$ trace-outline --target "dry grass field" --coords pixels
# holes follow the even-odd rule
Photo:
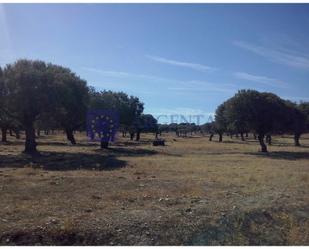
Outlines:
[[[224,143],[209,142],[207,137],[197,137],[179,138],[171,134],[162,134],[167,142],[165,147],[152,147],[153,134],[143,134],[141,143],[130,142],[128,138],[119,137],[118,141],[108,150],[101,150],[97,143],[89,143],[84,135],[77,134],[78,145],[72,146],[67,144],[63,134],[39,137],[38,148],[42,153],[41,157],[32,158],[22,154],[23,142],[9,137],[10,141],[0,146],[0,245],[193,245],[309,245],[309,134],[301,138],[302,147],[296,148],[290,136],[275,137],[268,154],[258,153],[259,145],[251,138],[245,141],[224,137]]]

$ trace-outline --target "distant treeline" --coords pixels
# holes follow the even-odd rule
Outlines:
[[[46,134],[53,130],[64,130],[69,141],[75,145],[74,131],[84,131],[86,127],[86,114],[88,110],[101,109],[115,110],[119,113],[120,121],[120,130],[125,137],[128,132],[131,140],[139,140],[141,132],[153,132],[157,137],[159,133],[173,131],[178,136],[186,136],[193,133],[209,134],[211,141],[214,134],[218,134],[220,142],[224,133],[231,136],[238,135],[244,140],[244,134],[253,133],[260,143],[262,152],[266,152],[267,148],[264,139],[271,144],[271,135],[287,133],[294,135],[295,145],[299,147],[301,134],[309,131],[309,101],[298,104],[284,100],[272,93],[262,92],[251,90],[241,90],[217,108],[214,122],[198,125],[190,123],[158,125],[157,121],[151,114],[143,114],[144,105],[136,96],[128,96],[125,92],[97,91],[68,68],[41,61],[23,59],[11,64],[7,64],[4,68],[0,68],[0,124],[2,136],[2,142],[6,142],[7,131],[13,132],[18,140],[21,131],[25,131],[25,152],[30,154],[37,153],[37,148],[36,138],[42,130]],[[109,143],[100,146],[106,148]]]

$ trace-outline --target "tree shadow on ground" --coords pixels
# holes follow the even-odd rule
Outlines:
[[[221,156],[226,155],[242,155],[242,152],[240,151],[232,151],[216,152],[211,151],[209,152],[204,152],[201,154],[206,155],[213,155],[215,156],[220,155],[218,156],[223,155]]]
[[[111,147],[105,150],[103,149],[96,149],[95,151],[100,154],[108,152],[110,155],[117,156],[148,156],[158,154],[158,152],[154,150],[145,149],[135,148],[127,148],[115,147]]]
[[[272,143],[272,145],[280,147],[295,147],[294,143],[292,142],[290,143],[275,141]],[[309,146],[307,145],[300,144],[302,145],[298,147],[301,148],[309,148]]]
[[[133,140],[130,140],[126,141],[117,141],[116,140],[115,145],[120,146],[138,146],[147,145],[151,144],[153,140],[143,140],[137,141]]]
[[[239,141],[235,140],[230,140],[224,141],[224,140],[220,143],[235,144],[248,144],[257,143],[257,141],[245,140],[246,141],[237,140]],[[220,142],[218,141],[213,141],[216,142]]]
[[[188,138],[192,139],[203,138],[208,138],[206,136],[202,136],[192,135],[189,135],[185,136],[178,136],[174,137],[177,138],[190,139]]]
[[[88,142],[84,143],[78,143],[78,142],[74,145],[73,145],[69,142],[51,142],[49,141],[45,142],[39,141],[38,143],[39,147],[40,145],[49,146],[63,146],[80,147],[99,147],[99,143],[95,143],[91,142],[87,143]]]
[[[246,153],[244,154],[251,155],[268,158],[275,159],[294,160],[303,159],[309,159],[309,152],[296,152],[280,151],[276,151],[274,152],[263,153],[261,152],[255,152]]]
[[[13,140],[15,141],[10,140],[6,142],[0,142],[0,145],[7,146],[13,146],[20,145],[24,145],[25,142],[22,140]]]
[[[37,156],[29,156],[24,154],[12,155],[0,155],[0,168],[13,167],[23,167],[27,166],[35,168],[41,168],[47,170],[56,170],[60,171],[84,169],[89,170],[113,170],[125,167],[127,162],[122,160],[117,159],[114,155],[107,155],[83,153],[51,152],[42,152]]]

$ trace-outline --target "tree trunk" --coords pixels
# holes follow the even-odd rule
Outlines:
[[[20,133],[19,129],[17,129],[15,130],[16,138],[16,139],[20,139]]]
[[[245,141],[244,136],[244,135],[241,131],[240,136],[241,134],[241,140],[244,141]]]
[[[247,131],[245,137],[248,138],[249,136]]]
[[[74,131],[70,129],[66,129],[65,131],[67,136],[67,138],[71,143],[73,145],[77,144],[76,143],[73,132]]]
[[[109,142],[103,141],[101,141],[101,149],[108,149]]]
[[[140,131],[137,131],[136,136],[136,141],[139,141],[140,139]]]
[[[266,137],[266,141],[268,145],[271,145],[272,144],[272,140],[271,135],[267,135]]]
[[[296,146],[300,146],[300,141],[299,143],[300,135],[299,133],[295,133],[294,136],[294,145]]]
[[[33,123],[31,123],[27,125],[25,129],[26,140],[25,143],[25,148],[24,153],[30,154],[34,154],[37,153],[37,149],[36,148],[37,144],[35,140],[35,130],[33,126]]]
[[[212,139],[214,135],[215,134],[210,134],[209,141],[212,141]]]
[[[14,136],[13,133],[12,129],[9,129],[9,132],[10,136]]]
[[[41,137],[40,136],[41,132],[40,134],[40,129],[37,129],[37,137]]]
[[[133,140],[134,138],[135,133],[134,135],[134,133],[130,133],[130,140]]]
[[[0,141],[4,142],[7,142],[7,128],[6,127],[2,127],[1,129],[2,135],[2,140]]]
[[[258,139],[261,147],[261,152],[267,152],[267,147],[264,142],[264,135],[260,135],[262,134],[258,135]]]
[[[253,133],[253,136],[256,141],[257,137],[255,133]]]
[[[219,133],[219,142],[222,142],[222,133]]]

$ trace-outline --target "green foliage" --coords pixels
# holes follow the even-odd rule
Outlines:
[[[286,115],[286,106],[283,100],[274,94],[265,92],[263,93],[253,90],[241,90],[233,97],[227,101],[226,108],[226,115],[229,125],[236,127],[236,129],[240,130],[244,129],[248,129],[259,134],[264,135],[268,133],[274,132],[281,127],[282,123],[285,119]]]
[[[170,131],[169,126],[168,124],[158,124],[158,131],[161,132],[169,132]]]
[[[228,126],[228,122],[225,111],[226,107],[226,102],[224,102],[224,103],[218,106],[215,113],[215,120],[214,127],[213,127],[217,133],[221,134],[227,131]]]
[[[210,123],[206,123],[202,125],[201,126],[200,128],[203,133],[212,134],[210,133],[215,133],[215,123],[213,122],[208,122]]]
[[[145,106],[137,97],[129,96],[125,92],[102,91],[98,92],[92,87],[88,87],[86,82],[68,68],[39,61],[27,60],[18,60],[17,62],[7,65],[3,70],[0,66],[0,127],[5,129],[23,126],[26,132],[26,151],[36,150],[35,144],[34,127],[41,129],[49,129],[62,128],[67,132],[67,136],[70,141],[75,143],[73,131],[84,127],[87,109],[109,109],[117,111],[120,117],[120,124],[124,131],[128,129],[132,133],[137,132],[139,137],[139,132],[175,131],[177,135],[200,131],[212,134],[218,133],[221,141],[223,132],[236,133],[242,133],[250,131],[259,134],[259,141],[266,152],[266,147],[263,140],[265,135],[288,132],[294,134],[295,144],[299,144],[300,135],[309,130],[309,101],[298,104],[280,98],[274,94],[266,92],[260,92],[253,90],[241,90],[232,97],[217,107],[215,115],[215,122],[207,123],[201,126],[191,123],[187,123],[163,125],[158,125],[157,121],[151,114],[142,114]]]
[[[1,67],[0,68],[0,127],[4,129],[13,128],[14,128],[20,125],[19,124],[14,118],[14,116],[12,112],[10,112],[9,108],[9,104],[8,102],[9,98],[10,98],[8,89],[5,82],[5,78],[4,73]]]
[[[169,124],[169,131],[177,132],[178,124],[176,123],[173,123]]]
[[[286,112],[285,119],[282,123],[281,121],[281,126],[278,130],[282,131],[281,132],[281,133],[286,132],[291,132],[295,134],[299,134],[299,135],[306,131],[306,113],[300,109],[304,106],[301,107],[295,103],[292,102],[287,100],[286,102],[285,100],[286,108]]]
[[[135,124],[134,124],[137,129],[142,132],[157,132],[158,130],[158,124],[156,119],[150,114],[143,114],[136,120]]]
[[[305,128],[308,133],[309,129],[309,102],[302,102],[298,105],[298,109],[305,115]]]
[[[49,64],[47,69],[53,78],[56,95],[56,103],[55,110],[52,114],[53,118],[60,124],[58,125],[66,130],[71,130],[71,131],[79,129],[82,125],[85,126],[85,121],[86,113],[88,108],[89,100],[89,96],[88,89],[86,81],[81,79],[73,73],[70,69],[55,65]]]
[[[51,113],[55,110],[56,100],[56,94],[52,74],[49,73],[47,64],[42,61],[23,60],[19,60],[12,65],[7,65],[4,71],[5,84],[4,88],[6,89],[8,95],[6,99],[7,110],[7,114],[11,116],[21,124],[22,124],[26,132],[25,153],[36,153],[36,147],[34,127],[35,122],[42,113]]]
[[[126,93],[122,92],[105,91],[97,92],[93,89],[91,89],[90,94],[91,94],[90,101],[90,109],[110,109],[115,110],[119,113],[120,119],[120,124],[126,126],[131,126],[136,119],[142,114],[144,108],[142,103],[137,97],[131,96],[129,97]]]
[[[35,151],[36,147],[34,133],[34,125],[39,128],[51,129],[49,128],[61,127],[71,132],[85,123],[85,118],[88,105],[88,90],[86,82],[82,80],[68,69],[63,67],[39,61],[23,60],[19,60],[13,64],[7,65],[4,71],[4,76],[5,80],[2,89],[6,90],[7,96],[6,100],[7,112],[9,116],[11,115],[16,120],[22,124],[26,131],[26,151]],[[3,90],[0,92],[3,96]]]
[[[6,67],[4,71],[4,75],[6,80],[6,86],[9,93],[8,103],[9,111],[14,114],[16,119],[24,125],[33,123],[39,115],[44,112],[52,112],[55,105],[55,89],[53,86],[53,79],[47,70],[47,66],[43,61],[20,60],[15,63]]]
[[[7,122],[6,121],[6,110],[5,110],[7,107],[6,100],[7,102],[6,94],[7,96],[6,91],[4,83],[4,78],[2,69],[0,66],[0,127],[4,126]]]

